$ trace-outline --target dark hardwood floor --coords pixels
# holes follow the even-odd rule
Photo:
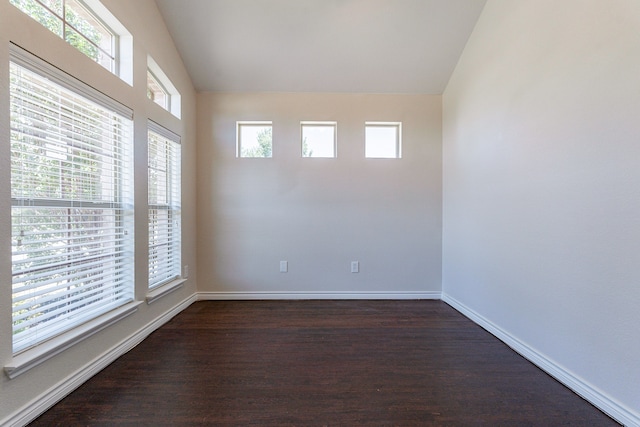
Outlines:
[[[617,424],[600,411],[527,361],[484,330],[441,301],[228,301],[195,303],[33,422],[31,426],[122,425],[177,426],[185,425],[371,426],[608,426]]]

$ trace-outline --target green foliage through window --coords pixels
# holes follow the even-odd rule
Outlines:
[[[113,73],[115,66],[115,47],[116,37],[113,31],[109,29],[82,3],[78,0],[9,0],[12,4],[73,46],[81,52]]]
[[[25,65],[25,61],[37,61],[25,53],[12,52],[10,72],[11,220],[13,350],[15,354],[123,304],[132,299],[132,265],[133,239],[131,118],[122,115],[113,107],[96,103],[94,95],[87,86],[82,95],[57,83],[67,77],[55,74],[49,69],[43,74],[39,74],[47,64],[41,63],[37,72]]]
[[[302,150],[302,157],[318,157],[331,158],[336,157],[336,144],[337,122],[301,122]]]
[[[306,136],[303,138],[302,147],[302,156],[305,157],[313,157],[313,151],[309,146],[309,144]]]
[[[239,157],[258,157],[267,158],[272,157],[272,128],[271,124],[252,123],[238,123],[238,130]]]

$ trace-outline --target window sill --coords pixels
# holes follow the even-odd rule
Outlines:
[[[148,292],[146,299],[147,304],[151,304],[157,300],[169,294],[182,287],[182,285],[186,282],[187,278],[179,278],[158,287]]]
[[[141,302],[131,302],[69,331],[42,343],[33,348],[28,350],[13,357],[11,361],[4,367],[5,372],[11,380],[76,344],[90,337],[98,332],[136,312]]]

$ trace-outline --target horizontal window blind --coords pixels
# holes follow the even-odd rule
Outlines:
[[[13,349],[15,354],[133,300],[133,251],[132,120],[119,112],[127,111],[126,107],[108,108],[113,101],[85,85],[81,95],[69,88],[82,84],[38,59],[13,49],[10,66],[11,182],[12,218],[12,277]],[[66,78],[71,83],[63,85],[57,82]]]
[[[153,288],[181,277],[181,149],[179,137],[153,122],[149,122],[148,141],[148,194],[149,216],[149,287]]]

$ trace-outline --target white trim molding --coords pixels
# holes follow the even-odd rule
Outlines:
[[[596,388],[587,382],[571,373],[543,354],[531,347],[475,311],[446,293],[442,293],[442,300],[449,305],[496,337],[508,346],[544,371],[617,421],[628,427],[640,427],[640,415]]]
[[[183,287],[183,285],[187,279],[181,278],[160,286],[152,290],[147,293],[146,300],[147,304],[151,304],[161,298]]]
[[[146,325],[114,347],[40,395],[35,399],[5,418],[0,420],[0,426],[25,426],[65,397],[117,359],[139,344],[148,336],[197,300],[196,294],[193,294],[153,321]]]
[[[129,316],[138,310],[139,302],[132,302],[125,305],[75,328],[57,337],[51,339],[33,348],[13,357],[11,361],[4,367],[7,376],[12,379],[53,357],[74,345],[90,337],[117,322]]]
[[[451,296],[437,291],[425,292],[204,292],[193,294],[156,319],[149,323],[105,353],[60,382],[26,405],[0,421],[1,426],[20,426],[28,424],[118,358],[136,346],[153,332],[196,301],[201,300],[249,300],[360,299],[393,299],[397,300],[428,299],[440,299],[492,334],[514,350],[616,420],[628,427],[640,427],[640,414],[626,407],[569,372],[557,364]]]
[[[351,299],[370,300],[412,300],[427,299],[436,300],[441,299],[441,291],[427,291],[419,292],[415,291],[399,292],[386,292],[382,291],[360,292],[319,291],[315,292],[277,291],[261,292],[252,291],[250,292],[230,292],[223,291],[219,292],[198,292],[198,300],[310,300],[314,299],[337,300],[347,300]]]

